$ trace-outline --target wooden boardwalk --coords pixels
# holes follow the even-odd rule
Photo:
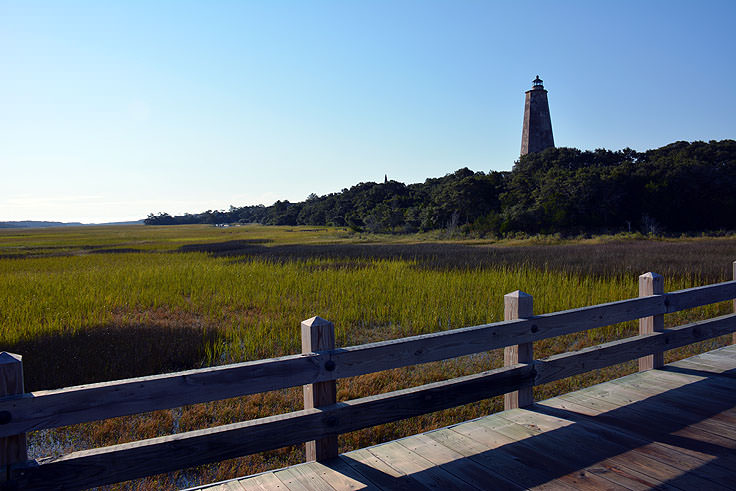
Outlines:
[[[418,435],[346,453],[326,463],[308,463],[203,487],[209,491],[280,490],[286,491],[368,489],[412,490],[419,489],[631,489],[736,490],[736,344],[667,365],[663,368],[639,373],[537,403],[524,409],[514,409]]]

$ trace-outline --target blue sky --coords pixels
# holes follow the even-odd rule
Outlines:
[[[538,73],[547,87],[556,145],[587,149],[654,148],[679,140],[718,140],[736,137],[735,1],[626,1],[358,1],[68,1],[0,0],[0,220],[51,220],[97,222],[144,218],[149,212],[196,212],[286,199],[298,201],[387,176],[408,183],[444,175],[466,166],[474,170],[510,170],[519,154],[525,92]]]

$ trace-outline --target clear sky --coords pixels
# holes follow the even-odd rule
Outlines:
[[[49,220],[97,222],[144,218],[149,212],[198,212],[286,199],[296,201],[385,177],[409,183],[443,175],[466,166],[474,170],[510,170],[519,155],[525,91],[537,73],[545,81],[557,146],[646,150],[677,141],[736,139],[736,1],[434,1],[430,0],[248,1],[0,1],[0,220]]]

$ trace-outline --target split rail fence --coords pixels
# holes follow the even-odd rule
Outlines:
[[[308,460],[325,460],[338,455],[338,434],[441,410],[504,394],[506,409],[533,403],[531,387],[638,358],[640,371],[662,366],[664,351],[736,331],[736,313],[665,329],[664,314],[736,298],[736,280],[665,293],[661,276],[649,272],[639,277],[640,297],[543,315],[533,315],[533,297],[518,291],[505,296],[505,321],[369,344],[335,349],[333,324],[317,316],[302,323],[302,354],[187,371],[24,394],[21,356],[3,352],[0,361],[0,489],[81,489],[114,483],[306,442]],[[129,443],[75,452],[56,458],[27,460],[26,432],[271,391],[304,385],[304,410]],[[348,401],[336,403],[336,379],[468,355],[504,347],[505,367],[444,381]],[[542,359],[533,359],[533,341],[639,319],[640,335]]]

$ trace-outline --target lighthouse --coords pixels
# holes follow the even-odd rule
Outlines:
[[[547,90],[544,89],[543,82],[538,75],[533,81],[531,90],[526,91],[521,149],[521,156],[531,153],[538,152],[550,147],[554,147],[554,142],[549,108],[547,94]]]

